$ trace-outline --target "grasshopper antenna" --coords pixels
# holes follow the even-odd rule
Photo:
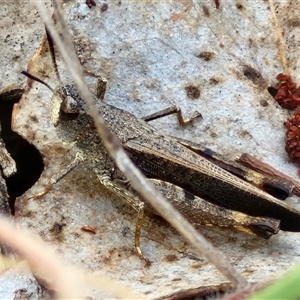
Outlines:
[[[22,74],[33,80],[37,81],[41,83],[51,90],[52,92],[53,93],[54,93],[54,89],[48,84],[39,78],[33,75],[28,72],[23,70],[22,72],[21,70],[21,74]]]
[[[56,76],[61,86],[63,86],[63,84],[58,71],[58,68],[55,55],[54,45],[53,40],[50,33],[46,27],[45,26],[46,35],[49,47],[51,58],[55,71]]]
[[[60,108],[64,113],[71,114],[78,113],[78,104],[76,100],[74,99],[70,90],[69,91],[70,87],[64,85],[60,77],[56,60],[53,40],[50,33],[45,26],[46,35],[48,43],[52,64],[53,64],[56,76],[59,82],[59,86],[60,88],[54,90],[54,89],[45,82],[37,77],[31,74],[26,71],[22,71],[21,73],[29,78],[39,82],[46,86],[47,87],[51,90],[53,94],[59,94],[61,100],[59,104]],[[57,119],[56,117],[54,122],[56,125],[58,118]]]
[[[56,76],[61,86],[63,86],[62,81],[59,74],[58,69],[57,63],[56,62],[54,46],[53,40],[49,32],[45,26],[46,35],[50,52],[51,58],[55,71]],[[49,85],[45,82],[37,77],[23,70],[21,73],[22,74],[33,80],[37,81],[41,83],[47,87],[54,93],[54,89]]]

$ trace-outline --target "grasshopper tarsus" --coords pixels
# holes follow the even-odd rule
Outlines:
[[[186,119],[183,118],[182,112],[180,108],[177,108],[176,115],[177,113],[177,118],[181,126],[186,126],[192,123],[195,119],[200,118],[202,118],[202,114],[198,112],[197,111],[193,113],[193,114],[190,118]]]
[[[140,236],[143,222],[144,216],[144,204],[145,203],[141,202],[138,212],[138,218],[136,224],[135,235],[134,242],[136,251],[139,257],[146,262],[146,265],[144,266],[150,266],[151,264],[150,260],[144,255],[140,247]]]
[[[176,106],[172,106],[154,113],[142,118],[143,120],[147,122],[160,118],[173,114],[176,114],[178,120],[181,126],[185,126],[191,124],[194,120],[198,118],[202,118],[202,114],[196,111],[190,118],[186,119],[183,118],[182,112],[180,108]]]

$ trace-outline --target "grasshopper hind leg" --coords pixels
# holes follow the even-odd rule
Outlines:
[[[222,207],[211,203],[186,191],[179,187],[168,182],[155,179],[150,179],[159,192],[175,207],[193,224],[198,225],[214,226],[232,228],[254,235],[267,239],[273,235],[278,233],[280,227],[280,221],[269,217],[256,217]]]
[[[185,126],[191,124],[194,120],[198,118],[202,118],[202,114],[196,111],[190,118],[186,119],[183,118],[182,112],[180,108],[176,106],[172,106],[168,108],[167,108],[142,118],[143,120],[147,122],[150,121],[163,117],[173,114],[176,114],[178,120],[181,126]]]

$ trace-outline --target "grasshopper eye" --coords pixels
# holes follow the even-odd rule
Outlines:
[[[79,106],[77,101],[70,96],[67,95],[63,100],[60,108],[64,113],[71,114],[79,113]]]
[[[75,87],[71,84],[70,84],[63,86],[58,89],[58,92],[61,96],[60,110],[65,113],[68,114],[74,114],[79,113],[80,107],[79,100],[79,96],[77,92]]]

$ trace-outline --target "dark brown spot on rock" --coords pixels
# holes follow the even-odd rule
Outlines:
[[[38,123],[38,120],[36,116],[35,115],[31,115],[30,118],[31,121],[35,123]]]
[[[171,262],[176,261],[178,260],[177,256],[173,254],[169,254],[171,255],[166,255],[165,259],[167,262]]]
[[[255,84],[257,85],[261,84],[261,81],[263,81],[263,78],[259,72],[252,67],[248,65],[245,64],[243,68],[243,73],[246,78],[250,80]]]
[[[219,9],[220,7],[220,1],[218,0],[213,1],[215,2],[216,9]]]
[[[292,18],[287,21],[287,25],[290,27],[299,27],[300,25],[300,19],[298,18]]]
[[[33,84],[33,80],[28,80],[27,83],[27,89],[25,90],[30,90],[32,88]]]
[[[63,231],[64,226],[66,226],[66,224],[64,223],[61,224],[57,222],[55,222],[50,230],[49,230],[51,234],[53,237],[54,238],[59,241],[63,241],[64,240]]]
[[[244,6],[240,3],[236,3],[236,6],[238,10],[243,10],[244,8]]]
[[[202,52],[200,52],[197,56],[197,57],[202,59],[206,61],[210,61],[211,60],[215,57],[215,53],[214,52],[204,51]]]
[[[181,281],[183,279],[178,277],[176,278],[174,278],[170,281],[174,282],[177,281]]]
[[[122,229],[121,233],[123,237],[127,236],[130,232],[130,228],[127,226],[126,226]]]
[[[192,99],[196,99],[200,97],[200,90],[196,87],[191,85],[186,87],[185,86],[186,93],[188,98]]]
[[[239,132],[239,136],[243,138],[249,135],[250,136],[251,136],[249,132],[246,130],[242,130]]]
[[[87,5],[90,9],[94,6],[96,6],[96,2],[93,0],[86,0],[86,3]]]
[[[100,10],[102,11],[100,12],[103,12],[107,10],[108,8],[108,4],[107,3],[103,3],[101,6]]]
[[[260,103],[261,106],[266,107],[268,106],[268,102],[265,100],[261,100]]]
[[[209,83],[212,85],[217,85],[219,82],[219,80],[213,77],[212,76],[209,80]]]
[[[203,12],[206,17],[210,17],[210,13],[208,8],[207,7],[203,5],[202,8]]]
[[[36,135],[37,134],[33,131],[29,131],[27,135],[27,140],[32,143],[35,139]]]

